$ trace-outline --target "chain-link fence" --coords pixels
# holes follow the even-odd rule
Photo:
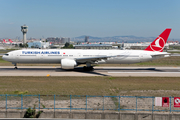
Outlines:
[[[141,112],[139,111],[160,112],[180,112],[180,107],[174,106],[175,102],[179,103],[180,105],[180,99],[175,101],[174,97],[168,97],[168,106],[164,107],[155,105],[155,97],[139,96],[99,96],[79,95],[0,95],[0,110],[13,110],[11,109],[18,110],[24,110],[30,108],[39,110],[43,110],[64,111],[114,111],[118,111],[116,112],[124,111]]]

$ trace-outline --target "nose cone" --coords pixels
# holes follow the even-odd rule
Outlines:
[[[6,54],[2,56],[2,59],[7,61],[8,59],[8,58],[7,54]]]
[[[4,54],[2,57],[3,61],[4,59]]]

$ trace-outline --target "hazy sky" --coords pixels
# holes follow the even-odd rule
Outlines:
[[[140,37],[156,37],[166,28],[172,28],[170,38],[180,38],[180,0],[0,0],[0,38],[14,38],[19,35],[22,39],[22,35],[20,26],[25,24],[28,26],[28,30],[27,37],[41,38],[42,36],[47,37],[75,37],[83,35],[87,35],[99,37],[117,36],[128,35],[132,35]]]

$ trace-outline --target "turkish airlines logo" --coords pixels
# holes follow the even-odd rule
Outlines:
[[[164,47],[165,43],[164,39],[162,37],[158,37],[150,46],[153,51],[162,51]]]

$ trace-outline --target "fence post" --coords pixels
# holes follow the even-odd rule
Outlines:
[[[23,108],[23,95],[21,93],[21,111]]]
[[[154,97],[152,97],[152,114],[154,110]]]
[[[55,100],[56,96],[54,94],[54,113],[55,111]]]
[[[54,95],[54,119],[55,117],[55,99],[56,95]]]
[[[87,110],[87,94],[86,96],[86,112]]]
[[[40,110],[40,93],[39,95],[39,112]]]
[[[70,113],[71,111],[71,99],[72,95],[70,95]]]
[[[118,111],[120,111],[120,95],[119,98],[119,102]]]
[[[7,93],[6,95],[6,112],[7,110]]]
[[[171,95],[170,97],[170,114],[171,112]]]
[[[137,112],[137,95],[136,97],[136,114]]]
[[[104,110],[104,95],[103,97],[103,112]]]

